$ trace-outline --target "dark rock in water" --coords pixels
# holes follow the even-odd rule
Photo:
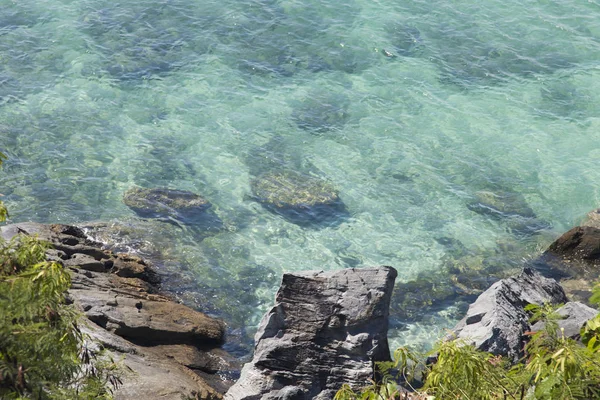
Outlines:
[[[325,92],[316,91],[310,94],[299,104],[294,109],[291,116],[298,127],[309,132],[318,134],[333,130],[342,128],[345,124],[349,116],[347,110],[349,106],[349,99],[345,95],[337,93]]]
[[[317,223],[338,222],[347,216],[347,212],[339,196],[337,189],[327,181],[290,170],[270,171],[259,176],[251,181],[251,187],[254,197],[268,209],[299,225],[308,225]]]
[[[574,339],[580,339],[580,331],[586,322],[598,314],[598,310],[592,308],[580,302],[569,302],[556,310],[556,313],[563,318],[555,322],[557,322],[559,330],[562,330],[565,336]],[[541,321],[537,321],[531,328],[532,331],[539,331],[545,328],[545,323]]]
[[[553,254],[560,257],[564,260],[569,261],[577,261],[584,262],[592,266],[597,266],[600,262],[600,229],[589,226],[579,226],[571,229],[550,245],[546,253]]]
[[[284,275],[281,286],[276,297],[276,304],[263,318],[255,338],[256,342],[254,357],[242,370],[241,377],[224,396],[227,400],[290,399],[331,399],[344,382],[355,388],[362,387],[373,377],[373,362],[390,360],[387,337],[388,323],[388,308],[397,271],[390,267],[379,268],[349,269],[333,272],[310,272]]]
[[[123,202],[140,216],[152,218],[164,218],[168,219],[173,218],[185,223],[193,223],[204,214],[211,205],[207,200],[194,193],[186,191],[163,188],[155,188],[149,189],[134,187],[125,192],[123,198]]]
[[[593,279],[597,278],[600,265],[600,229],[592,226],[577,226],[568,231],[555,241],[549,247],[543,254],[539,261],[544,262],[552,269],[559,271],[570,277],[589,277]]]
[[[545,303],[556,304],[568,302],[566,296],[562,288],[555,280],[543,277],[540,273],[527,266],[520,275],[498,281],[478,297],[476,301],[470,305],[467,314],[456,326],[450,339],[464,340],[468,343],[473,343],[478,349],[498,355],[508,356],[514,363],[523,356],[523,350],[526,339],[525,332],[530,331],[529,317],[524,310],[525,306],[529,304],[543,305]]]

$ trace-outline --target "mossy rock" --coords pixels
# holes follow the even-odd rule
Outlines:
[[[280,208],[304,208],[318,205],[333,204],[339,201],[338,191],[328,182],[322,179],[302,174],[294,171],[287,170],[285,171],[273,171],[262,174],[251,182],[251,187],[254,195],[260,202]]]
[[[149,189],[145,188],[134,187],[125,192],[123,198],[123,202],[140,216],[152,218],[174,218],[186,222],[200,216],[212,205],[207,200],[196,194],[188,191],[178,190],[163,188],[153,188]]]
[[[299,224],[331,221],[335,220],[339,221],[347,216],[347,212],[337,190],[331,183],[319,178],[303,174],[290,170],[272,171],[264,173],[251,181],[251,188],[255,199],[262,203],[266,208],[279,214],[292,222]]]

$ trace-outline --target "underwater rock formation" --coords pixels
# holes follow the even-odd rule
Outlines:
[[[422,44],[421,32],[416,27],[404,24],[396,23],[387,25],[386,30],[394,48],[398,55],[406,57],[414,56],[417,53],[419,48]]]
[[[489,216],[496,219],[504,221],[512,232],[517,235],[526,236],[534,234],[551,227],[550,224],[537,218],[536,214],[530,207],[521,193],[510,191],[496,191],[482,190],[474,193],[473,198],[467,205],[470,210],[480,214]]]
[[[152,218],[175,219],[182,222],[191,224],[198,223],[200,219],[211,205],[207,200],[198,195],[188,191],[178,190],[163,188],[152,188],[150,189],[134,187],[125,192],[123,198],[123,202],[130,208],[142,217]]]
[[[348,269],[332,272],[311,272],[284,274],[274,307],[264,316],[255,337],[256,342],[253,360],[244,366],[241,377],[224,396],[227,400],[292,399],[331,399],[342,384],[347,383],[354,387],[362,387],[373,375],[373,362],[389,360],[390,356],[387,339],[389,303],[397,271],[390,267]]]
[[[347,213],[336,188],[331,183],[319,178],[303,174],[290,170],[282,170],[280,171],[269,171],[257,177],[251,181],[251,187],[254,198],[268,209],[299,225],[304,225],[325,222],[345,217]]]

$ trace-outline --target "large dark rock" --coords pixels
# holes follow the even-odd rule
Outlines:
[[[378,268],[350,269],[333,272],[316,272],[285,274],[276,298],[276,304],[263,318],[255,338],[256,342],[254,357],[252,361],[244,366],[240,380],[226,393],[225,398],[232,400],[287,399],[331,399],[344,382],[356,388],[364,386],[373,375],[373,362],[390,359],[387,337],[389,303],[397,271],[390,267]]]
[[[550,245],[545,254],[557,256],[566,262],[578,263],[582,263],[590,267],[597,267],[600,263],[600,228],[589,226],[578,226],[571,229]]]
[[[549,247],[543,254],[534,261],[536,268],[543,270],[546,275],[559,279],[571,299],[578,301],[587,302],[591,294],[592,284],[597,279],[600,268],[600,228],[594,226],[595,211],[587,215],[589,216],[585,226],[576,226],[565,233],[553,243]]]
[[[531,330],[528,314],[523,309],[529,304],[541,305],[545,303],[557,304],[567,302],[566,296],[562,288],[555,280],[543,277],[540,273],[526,266],[520,275],[498,281],[478,297],[476,301],[470,305],[467,314],[454,328],[452,337],[475,345],[478,349],[500,355],[507,356],[515,362],[523,355],[523,350],[526,339],[524,333]]]

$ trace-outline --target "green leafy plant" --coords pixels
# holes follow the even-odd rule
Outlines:
[[[69,273],[58,263],[45,260],[49,245],[31,236],[20,234],[8,242],[0,238],[0,399],[112,399],[111,389],[120,384],[120,369],[118,364],[108,357],[80,331],[78,325],[81,315],[72,307],[66,304],[66,294],[71,282]],[[0,221],[4,221],[7,215],[4,206],[0,203]]]
[[[400,399],[453,399],[476,400],[579,400],[600,398],[600,317],[593,318],[581,329],[582,342],[565,337],[557,322],[562,317],[556,312],[556,306],[547,305],[539,306],[530,305],[525,308],[532,316],[532,321],[543,321],[545,328],[537,332],[529,332],[530,339],[525,347],[525,356],[519,363],[513,364],[504,358],[480,351],[470,345],[460,341],[439,341],[429,354],[416,354],[405,347],[395,351],[393,365],[385,364],[380,369],[384,372],[382,381],[372,383],[355,393],[347,384],[338,393],[338,400],[371,399],[383,400]],[[392,382],[403,382],[406,387],[414,379],[417,370],[423,378],[423,386],[409,395],[397,390],[386,390]],[[428,364],[424,361],[427,356],[435,358],[435,362]],[[594,292],[600,293],[600,284]]]

